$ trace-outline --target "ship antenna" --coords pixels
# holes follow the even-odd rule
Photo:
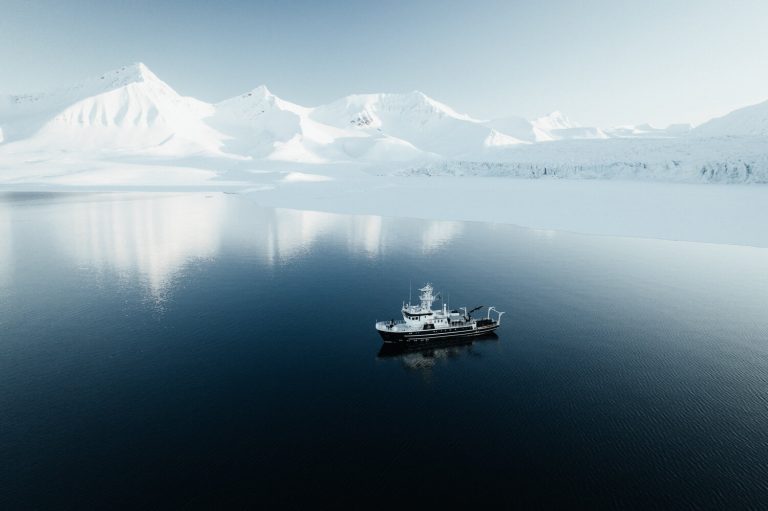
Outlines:
[[[409,281],[409,307],[410,307],[412,295],[412,283],[410,279]]]

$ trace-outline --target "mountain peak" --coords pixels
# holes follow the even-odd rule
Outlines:
[[[73,103],[82,99],[125,87],[134,84],[150,84],[155,91],[161,91],[166,94],[176,94],[171,87],[161,80],[142,62],[138,62],[120,67],[89,78],[80,83],[57,89],[31,94],[11,95],[13,103],[23,105],[32,106],[37,109],[46,108],[59,108],[64,105]]]
[[[127,66],[131,71],[132,73],[143,81],[147,81],[157,79],[157,76],[142,62],[137,62]]]
[[[98,81],[117,87],[134,83],[145,83],[149,82],[160,81],[158,77],[142,62],[136,62],[107,72],[98,77]]]
[[[567,129],[580,126],[578,124],[573,122],[564,114],[560,110],[555,110],[544,116],[535,119],[532,123],[536,127],[547,130],[560,129]]]
[[[422,105],[432,111],[454,118],[467,121],[476,122],[473,118],[468,115],[459,113],[449,106],[441,102],[436,100],[424,93],[418,90],[414,90],[400,96],[405,99],[406,103],[410,103],[416,105]]]
[[[168,85],[159,78],[142,62],[135,62],[102,74],[83,83],[80,87],[93,92],[117,89],[133,84],[154,84],[163,89],[173,90]]]
[[[559,110],[555,110],[542,117],[554,120],[564,121],[568,121],[568,117]]]
[[[265,84],[262,84],[248,92],[243,95],[246,97],[253,97],[257,99],[263,99],[274,95],[268,88]]]
[[[270,91],[267,86],[262,84],[251,90],[234,97],[223,100],[216,104],[217,108],[221,108],[238,117],[252,118],[259,117],[267,111],[275,110],[291,112],[295,114],[306,115],[310,109],[282,99]]]

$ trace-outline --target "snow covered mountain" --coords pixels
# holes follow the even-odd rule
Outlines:
[[[312,113],[312,118],[341,129],[352,129],[369,136],[385,135],[403,141],[425,153],[448,158],[475,154],[490,146],[520,143],[514,138],[493,130],[479,121],[456,111],[418,91],[404,94],[371,94],[351,95],[326,105],[315,108]]]
[[[272,94],[264,85],[242,95],[226,100],[214,105],[215,112],[209,120],[210,125],[227,134],[228,138],[225,142],[225,149],[229,152],[264,159],[285,159],[302,162],[315,163],[322,161],[321,157],[313,151],[314,147],[329,143],[333,139],[326,131],[313,125],[308,116],[310,109],[283,100]]]
[[[223,135],[210,127],[204,120],[214,112],[212,106],[196,99],[181,96],[142,64],[138,63],[109,72],[77,86],[52,93],[10,97],[5,99],[0,109],[0,121],[6,142],[17,142],[23,149],[88,153],[122,153],[164,156],[210,155],[223,156],[221,150]]]
[[[672,124],[664,128],[658,128],[647,123],[642,125],[619,126],[605,130],[606,134],[611,137],[622,138],[671,138],[683,136],[690,132],[692,128],[690,124],[685,123],[681,124]]]
[[[324,119],[322,115],[317,115],[318,110],[298,105],[279,98],[262,85],[250,92],[215,104],[215,114],[209,119],[210,124],[228,135],[229,139],[225,145],[227,151],[267,160],[312,163],[345,160],[376,160],[391,161],[410,160],[422,156],[422,152],[409,143],[378,131],[366,132],[339,118]]]
[[[459,113],[418,91],[402,94],[374,94],[352,95],[313,109],[292,103],[273,94],[263,85],[241,95],[213,104],[181,96],[142,64],[138,63],[109,72],[71,88],[48,93],[0,98],[0,145],[4,152],[54,151],[67,153],[130,156],[153,156],[166,158],[198,156],[306,163],[321,163],[337,161],[394,162],[462,157],[480,157],[490,149],[518,144],[522,141],[480,121]]]
[[[736,136],[768,136],[768,101],[741,108],[731,112],[724,116],[713,119],[696,127],[693,131],[694,135],[709,137]]]
[[[533,120],[511,116],[488,121],[476,119],[416,91],[400,94],[354,94],[317,107],[302,106],[280,98],[263,86],[215,104],[180,95],[139,62],[110,72],[73,87],[48,93],[0,97],[0,165],[21,161],[57,161],[70,156],[78,161],[155,160],[216,161],[215,168],[225,168],[243,162],[310,165],[344,163],[413,169],[417,172],[480,173],[529,176],[556,175],[572,177],[629,176],[649,175],[691,179],[759,180],[768,178],[768,102],[740,109],[691,130],[690,125],[674,125],[664,128],[642,125],[605,129],[580,125],[558,111]]]
[[[558,111],[554,112],[531,121],[515,116],[487,121],[485,124],[507,135],[526,142],[540,142],[560,140],[589,139],[603,139],[609,137],[601,129],[594,127],[585,127],[573,122],[566,116]]]

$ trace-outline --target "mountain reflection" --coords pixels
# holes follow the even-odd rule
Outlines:
[[[267,260],[271,262],[285,261],[309,249],[318,241],[335,240],[346,246],[350,252],[372,257],[380,256],[388,250],[418,249],[425,253],[429,253],[440,248],[462,233],[463,227],[462,222],[421,220],[409,222],[398,219],[367,215],[347,215],[310,211],[276,209],[271,211],[274,220],[269,227],[265,248]]]
[[[407,251],[434,252],[462,234],[463,223],[446,221],[405,220],[368,215],[356,216],[309,211],[262,208],[252,201],[236,195],[217,193],[104,193],[98,194],[17,194],[0,202],[0,286],[9,284],[14,266],[30,247],[46,247],[73,262],[79,270],[114,271],[123,278],[138,278],[155,299],[160,299],[171,283],[190,262],[215,259],[223,250],[236,251],[238,255],[272,266],[285,264],[327,244],[364,258],[379,258],[388,252]],[[30,233],[23,228],[27,215],[39,216],[48,230]]]
[[[461,234],[464,224],[453,221],[428,221],[423,231],[421,246],[423,252],[428,253],[436,250],[448,243],[456,237]]]
[[[59,216],[55,235],[59,237],[59,243],[81,267],[113,270],[119,273],[137,272],[153,294],[160,294],[183,265],[192,260],[213,258],[217,253],[221,244],[220,225],[224,218],[225,202],[220,195],[187,194],[154,196],[144,194],[139,196],[117,196],[113,199],[74,202],[68,205],[66,214]]]

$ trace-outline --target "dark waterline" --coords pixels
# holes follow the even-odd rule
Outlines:
[[[264,209],[230,194],[0,194],[0,504],[4,509],[205,506],[250,507],[464,505],[501,503],[505,505],[728,508],[763,507],[768,500],[768,249],[584,236],[490,224],[422,221]],[[494,305],[507,312],[497,338],[406,353],[383,352],[373,321],[395,316],[410,284],[428,280],[450,295],[451,306]]]

